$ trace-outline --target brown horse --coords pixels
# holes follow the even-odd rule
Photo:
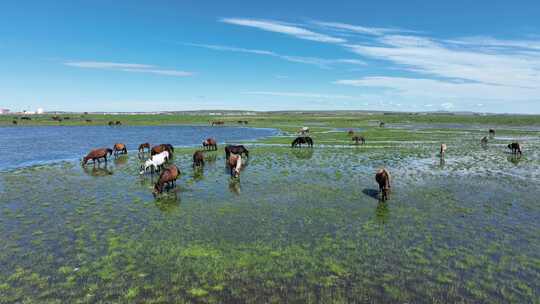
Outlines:
[[[174,187],[176,185],[176,181],[179,175],[180,175],[180,171],[177,167],[176,165],[170,165],[170,166],[163,170],[159,177],[159,178],[154,187],[153,193],[154,197],[158,194],[161,194],[166,187],[167,191],[170,187]]]
[[[354,130],[348,130],[348,132],[347,132],[349,136],[353,136],[354,134]]]
[[[83,158],[82,163],[83,167],[90,159],[94,162],[95,165],[96,159],[98,163],[102,162],[99,160],[103,157],[106,163],[107,161],[107,155],[112,155],[113,151],[112,149],[106,148],[99,148],[101,149],[96,149],[91,151]]]
[[[312,148],[313,146],[313,141],[311,137],[307,136],[302,136],[298,137],[292,142],[291,147],[293,148],[298,147],[302,148],[302,144],[304,144],[308,145],[308,147]]]
[[[447,150],[447,145],[445,144],[441,144],[440,149],[440,157],[443,158],[444,158],[446,150]]]
[[[240,155],[238,154],[231,154],[228,159],[228,165],[230,170],[230,174],[232,178],[238,178],[240,175],[240,171],[242,167],[242,159]]]
[[[230,154],[236,154],[240,155],[245,154],[247,158],[248,156],[249,158],[249,151],[242,145],[227,145],[225,148],[226,158],[229,159]]]
[[[216,140],[212,138],[206,138],[208,139],[204,140],[202,144],[205,150],[217,150],[218,148]]]
[[[127,154],[127,148],[125,144],[121,143],[116,143],[113,148],[114,155],[117,156],[119,154]]]
[[[158,154],[164,151],[168,151],[171,158],[172,156],[174,151],[174,147],[170,144],[161,144],[151,148],[151,156]]]
[[[489,129],[489,135],[492,139],[495,135],[495,130],[493,129]]]
[[[226,123],[223,121],[212,121],[211,125],[213,126],[218,125],[223,125]]]
[[[509,143],[508,148],[512,150],[512,154],[517,154],[522,155],[522,148],[521,144],[517,143],[518,142],[514,142],[510,144]]]
[[[354,141],[356,145],[361,144],[359,143],[364,144],[365,144],[365,138],[362,136],[353,136],[352,139],[352,141]]]
[[[148,151],[149,152],[151,148],[149,143],[143,143],[139,145],[138,149],[139,153],[144,153],[146,148]]]
[[[204,153],[201,151],[196,151],[193,155],[193,167],[200,167],[204,166]]]
[[[384,168],[377,170],[377,172],[375,178],[379,186],[379,192],[381,196],[381,201],[387,201],[391,186],[391,177],[389,172]]]

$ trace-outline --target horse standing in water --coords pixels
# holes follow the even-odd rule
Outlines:
[[[113,148],[114,155],[117,156],[119,155],[117,154],[127,154],[127,148],[125,144],[121,143],[116,143]]]
[[[492,138],[495,136],[495,130],[493,129],[489,129],[489,137]]]
[[[249,151],[242,145],[227,145],[224,150],[225,150],[226,155],[226,159],[229,159],[230,154],[236,154],[240,155],[245,154],[247,158],[248,156],[249,158]]]
[[[446,150],[447,150],[447,145],[445,144],[441,144],[440,149],[440,157],[443,158],[444,158]]]
[[[145,162],[142,166],[141,164],[141,169],[140,174],[144,174],[150,167],[151,171],[151,175],[154,172],[159,172],[161,168],[162,169],[164,165],[169,159],[169,155],[168,151],[164,151],[160,153],[153,156],[149,159],[145,161]]]
[[[521,144],[517,143],[518,142],[514,142],[510,144],[509,143],[507,147],[511,150],[512,154],[519,154],[521,157],[522,153],[522,148]]]
[[[176,165],[170,165],[170,166],[163,170],[159,178],[154,187],[153,193],[154,197],[158,194],[161,194],[163,191],[165,187],[168,192],[169,188],[176,186],[176,181],[179,175],[180,175],[180,171],[177,167]]]
[[[88,160],[93,160],[95,166],[96,159],[99,165],[100,161],[101,157],[102,158],[107,162],[107,155],[112,155],[113,151],[112,149],[106,148],[102,148],[100,149],[96,149],[91,151],[83,158],[82,163],[83,166],[87,164]]]
[[[356,145],[361,144],[359,143],[364,144],[365,144],[365,138],[362,136],[353,136],[352,139],[352,141],[354,141]]]
[[[169,157],[172,157],[174,151],[174,147],[170,144],[162,144],[152,147],[150,152],[151,154],[151,156],[158,154],[164,151],[165,151],[169,152]]]
[[[307,144],[311,149],[313,146],[313,140],[310,138],[312,137],[298,137],[292,142],[291,147],[293,148],[298,147],[302,148],[302,144]]]
[[[377,170],[377,172],[375,178],[379,186],[379,192],[382,201],[387,201],[391,186],[391,177],[389,172],[384,168]]]
[[[149,153],[151,148],[149,143],[143,143],[139,145],[138,150],[139,153],[143,153],[145,152],[145,148]]]
[[[193,167],[203,167],[204,165],[204,153],[201,151],[196,151],[193,155]]]
[[[223,125],[226,123],[223,121],[212,121],[211,125],[213,126],[218,125]]]
[[[230,171],[231,178],[238,178],[240,175],[240,171],[242,167],[242,160],[241,155],[237,154],[233,154],[228,157],[228,164]]]
[[[216,140],[212,138],[207,138],[209,139],[204,140],[202,144],[205,150],[217,150],[218,148]]]

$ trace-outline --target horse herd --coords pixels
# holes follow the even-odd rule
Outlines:
[[[153,174],[157,172],[160,173],[158,181],[154,185],[153,195],[161,194],[164,190],[168,190],[176,185],[176,181],[181,173],[179,169],[176,165],[172,164],[165,166],[173,156],[174,148],[171,144],[161,144],[152,146],[148,143],[144,143],[139,145],[138,149],[139,155],[142,159],[147,152],[149,156],[140,167],[140,175],[148,173]],[[249,158],[249,151],[244,145],[226,145],[224,149],[226,160],[226,164],[230,174],[231,178],[239,178],[243,164],[242,157]],[[125,144],[121,143],[116,143],[112,149],[108,148],[101,148],[90,151],[82,160],[82,165],[85,166],[91,159],[94,164],[99,163],[103,160],[107,163],[107,156],[114,155],[116,157],[121,154],[127,154],[127,148]],[[375,180],[379,187],[379,195],[381,200],[384,201],[388,199],[391,187],[391,176],[389,171],[385,168],[380,168],[375,175]],[[216,151],[218,150],[218,146],[217,141],[213,138],[208,138],[202,142],[203,151],[199,150],[195,151],[193,155],[193,168],[201,168],[204,164],[204,151]],[[300,135],[294,139],[291,145],[292,148],[301,148],[303,144],[311,148],[313,147],[313,139],[308,136],[310,130],[304,127],[299,131]],[[522,145],[516,142],[512,142],[508,147],[514,155],[522,155]],[[356,144],[365,142],[364,136],[355,135],[354,131],[349,130],[348,134]],[[441,144],[439,157],[444,158],[447,148],[447,144]],[[480,144],[485,145],[488,141],[488,137],[483,137]],[[494,137],[495,131],[490,129],[489,134],[490,139]]]

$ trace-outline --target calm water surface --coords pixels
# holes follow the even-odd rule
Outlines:
[[[0,157],[0,170],[64,160],[77,160],[84,156],[89,150],[101,147],[111,147],[118,142],[127,144],[128,151],[137,150],[139,143],[148,142],[152,144],[170,143],[176,146],[192,146],[199,145],[205,138],[214,137],[221,143],[256,139],[273,135],[278,132],[272,129],[256,128],[225,127],[191,126],[124,126],[120,127],[98,126],[34,126],[30,127],[6,127],[0,128],[0,155],[13,155],[13,151],[22,152],[13,157]]]

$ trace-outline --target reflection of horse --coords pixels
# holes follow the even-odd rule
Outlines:
[[[127,154],[127,148],[125,144],[121,143],[116,143],[113,148],[114,155],[117,156],[119,155],[117,154]]]
[[[156,198],[155,203],[155,205],[161,212],[170,213],[174,211],[179,207],[181,202],[179,197],[176,192],[172,191],[172,195],[168,195],[163,197]]]
[[[123,166],[124,165],[128,163],[129,157],[126,155],[122,155],[120,156],[115,158],[114,161],[115,165],[119,167]]]
[[[388,199],[388,195],[390,191],[391,185],[391,177],[389,172],[384,168],[377,170],[377,172],[375,178],[379,186],[379,192],[381,195],[381,199],[382,201],[386,201]]]
[[[155,196],[162,193],[165,188],[167,191],[171,188],[176,186],[176,181],[178,177],[180,174],[180,170],[178,169],[176,165],[170,165],[170,166],[163,170],[157,182],[154,187],[153,194]]]
[[[353,140],[357,146],[358,145],[361,143],[361,144],[365,144],[365,138],[362,136],[353,136],[352,138],[352,142]]]
[[[376,217],[378,221],[382,224],[384,224],[387,222],[389,215],[389,210],[387,203],[383,201],[381,201],[377,204],[376,211]]]
[[[293,148],[298,147],[302,148],[302,144],[307,144],[311,149],[313,146],[313,140],[310,138],[312,137],[298,137],[292,142],[291,147]]]
[[[101,149],[96,149],[91,151],[83,158],[82,163],[83,166],[91,159],[94,163],[95,166],[96,159],[98,163],[100,163],[102,158],[107,162],[107,155],[112,155],[113,151],[112,149],[106,148],[99,148]]]
[[[292,154],[298,159],[310,159],[312,158],[314,153],[314,149],[292,149]]]
[[[237,180],[231,180],[229,183],[229,187],[228,187],[231,193],[238,195],[242,194],[241,193],[241,183]]]
[[[88,167],[83,167],[83,170],[87,175],[92,176],[98,177],[99,176],[106,176],[111,175],[114,173],[112,171],[107,168],[107,164],[105,163],[106,164],[102,167],[98,166],[99,167],[95,167],[95,166],[90,168]]]
[[[209,139],[204,140],[202,144],[205,150],[217,150],[218,148],[216,140],[212,138],[207,138]]]
[[[517,143],[518,142],[513,142],[507,146],[511,151],[512,154],[519,154],[521,157],[522,153],[522,148],[521,144]]]

